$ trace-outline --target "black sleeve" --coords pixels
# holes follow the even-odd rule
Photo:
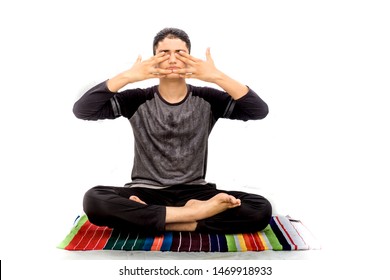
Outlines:
[[[73,111],[74,115],[78,118],[85,120],[113,119],[120,115],[115,113],[113,109],[112,102],[116,100],[113,98],[115,93],[112,92],[106,87],[106,81],[95,86],[89,90],[74,104]]]
[[[265,118],[268,114],[269,111],[268,106],[253,90],[249,89],[248,93],[244,96],[234,101],[234,108],[232,108],[231,113],[228,117],[231,119],[237,119],[245,121],[250,120],[257,120]]]
[[[210,104],[213,117],[215,121],[220,118],[226,118],[232,113],[234,106],[235,101],[225,92],[218,89],[213,88],[209,87],[204,87],[190,86],[191,91],[194,96],[198,96],[204,99]]]
[[[225,118],[241,120],[245,121],[250,120],[255,120],[262,119],[266,117],[268,113],[268,106],[254,91],[249,88],[247,94],[240,98],[235,101],[230,95],[223,91],[212,88],[206,87],[192,87],[193,93],[207,100],[211,105],[212,112],[215,120],[219,118]]]
[[[110,119],[114,119],[120,116],[123,116],[127,118],[131,117],[137,109],[139,105],[145,101],[148,95],[146,94],[152,92],[151,89],[146,90],[138,89],[130,89],[122,91],[123,92],[114,93],[109,90],[105,81],[95,86],[89,90],[74,104],[73,111],[76,117],[81,119],[88,120]]]

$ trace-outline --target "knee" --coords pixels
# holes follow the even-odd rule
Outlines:
[[[260,215],[259,224],[260,230],[263,230],[269,223],[271,219],[272,215],[272,206],[270,202],[266,199],[264,197],[264,203],[262,206],[262,210],[259,212],[261,213]]]
[[[260,231],[265,229],[269,223],[271,219],[272,215],[272,205],[267,199],[263,198],[262,199],[261,203],[259,203],[253,218],[253,227],[254,225],[256,231]]]
[[[100,191],[102,187],[103,186],[95,186],[87,191],[84,195],[83,202],[84,207],[89,208],[89,207],[94,205],[97,200],[99,200],[99,196],[101,195]]]
[[[104,206],[105,202],[103,198],[104,188],[103,186],[97,186],[88,190],[85,194],[83,200],[83,209],[89,220],[93,223],[98,223],[99,218],[100,218],[105,215],[105,210],[103,209],[107,208]]]

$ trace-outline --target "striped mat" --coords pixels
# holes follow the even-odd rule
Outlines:
[[[251,233],[233,234],[212,234],[192,232],[166,232],[160,235],[153,236],[124,232],[106,227],[101,227],[94,225],[89,222],[87,216],[83,215],[76,220],[75,224],[68,235],[58,246],[58,248],[72,251],[99,250],[151,251],[203,252],[241,252],[245,251],[282,250],[301,250],[320,249],[319,243],[306,227],[300,221],[291,219],[287,216],[272,216],[270,223],[263,231]]]

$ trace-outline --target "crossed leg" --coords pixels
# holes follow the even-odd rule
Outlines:
[[[214,232],[251,232],[261,230],[267,226],[272,213],[272,207],[268,200],[259,195],[233,191],[221,191],[211,186],[202,186],[202,190],[198,190],[200,186],[187,187],[183,190],[181,186],[164,189],[158,192],[144,188],[131,188],[104,186],[95,186],[85,193],[83,203],[83,208],[92,224],[140,232],[185,231]]]
[[[171,231],[195,231],[197,225],[197,221],[208,218],[225,211],[229,209],[237,207],[241,205],[241,201],[233,196],[225,193],[220,193],[207,200],[200,200],[192,199],[187,202],[184,206],[179,207],[175,207],[167,206],[166,209],[165,225],[165,229]],[[129,199],[142,204],[147,204],[135,195],[134,195],[129,197]]]

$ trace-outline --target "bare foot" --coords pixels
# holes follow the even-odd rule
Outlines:
[[[129,199],[136,202],[143,204],[145,204],[145,205],[147,204],[138,197],[133,195],[134,196],[130,196]]]
[[[192,210],[195,215],[196,215],[195,220],[199,220],[207,218],[213,216],[222,212],[228,209],[237,207],[241,205],[241,200],[236,198],[235,197],[225,193],[220,193],[209,199],[205,201],[192,199],[187,202],[184,207],[187,207]]]

